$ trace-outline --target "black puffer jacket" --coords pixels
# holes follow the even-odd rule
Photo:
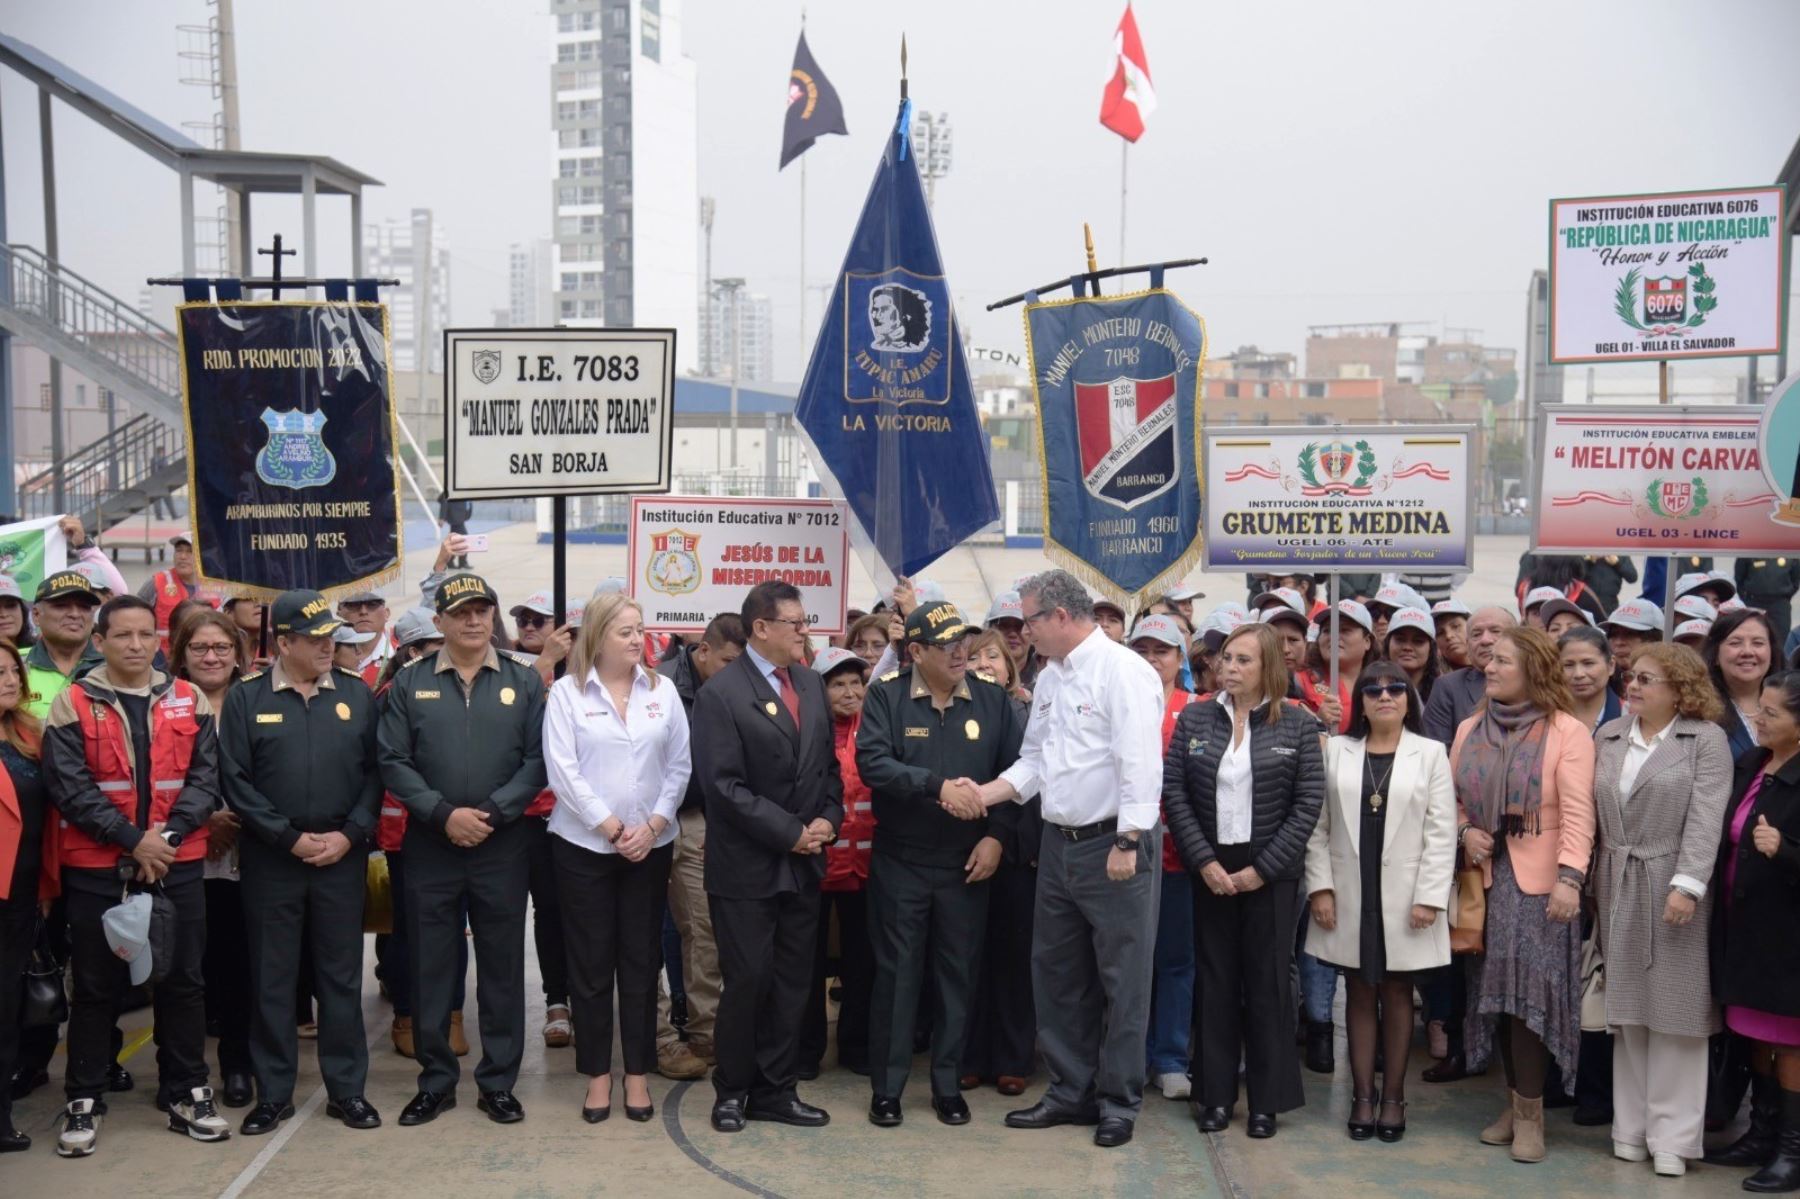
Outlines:
[[[1326,788],[1319,722],[1301,707],[1283,701],[1277,723],[1270,725],[1265,704],[1254,711],[1249,720],[1253,789],[1251,844],[1256,872],[1265,882],[1299,879],[1303,871],[1306,846],[1321,811]],[[1167,748],[1164,776],[1165,821],[1186,869],[1195,874],[1217,857],[1214,846],[1217,834],[1216,773],[1221,754],[1230,744],[1233,721],[1223,705],[1211,699],[1191,704],[1180,714]]]

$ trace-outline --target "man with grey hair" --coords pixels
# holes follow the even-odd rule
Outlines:
[[[986,806],[1041,795],[1043,821],[1032,957],[1034,993],[1057,999],[1039,1008],[1039,1040],[1051,1080],[1038,1104],[1006,1115],[1007,1127],[1034,1129],[1066,1124],[1096,1124],[1095,1144],[1109,1148],[1130,1142],[1145,1083],[1150,986],[1161,873],[1161,684],[1153,668],[1131,650],[1107,637],[1095,622],[1092,599],[1067,571],[1052,570],[1026,580],[1019,589],[1026,636],[1045,663],[1037,678],[1031,715],[1018,761],[979,790]]]
[[[1431,697],[1425,706],[1422,719],[1425,734],[1450,748],[1460,724],[1474,713],[1485,697],[1486,667],[1500,633],[1517,625],[1518,621],[1509,609],[1489,605],[1478,610],[1471,616],[1468,630],[1469,666],[1440,677],[1433,686]]]

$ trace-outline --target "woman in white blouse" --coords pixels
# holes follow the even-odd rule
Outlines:
[[[544,726],[545,758],[556,801],[548,825],[566,936],[578,1071],[591,1076],[581,1113],[590,1124],[605,1120],[611,1111],[612,1010],[616,978],[628,1118],[647,1122],[654,1114],[646,1075],[656,1064],[657,985],[661,962],[661,935],[678,807],[691,771],[687,717],[672,681],[644,667],[642,611],[629,596],[615,592],[598,595],[587,605],[565,676],[551,687]]]

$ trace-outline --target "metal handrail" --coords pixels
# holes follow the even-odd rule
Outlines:
[[[29,245],[9,244],[0,247],[5,269],[5,292],[0,302],[45,321],[59,332],[105,358],[145,386],[171,398],[179,394],[179,365],[175,333],[140,313],[131,304]]]

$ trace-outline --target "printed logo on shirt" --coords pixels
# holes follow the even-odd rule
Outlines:
[[[192,695],[181,695],[171,690],[161,702],[161,706],[168,712],[174,714],[193,708],[194,702]]]
[[[1191,737],[1188,742],[1188,754],[1191,756],[1202,756],[1206,753],[1207,746],[1206,742],[1197,737]]]
[[[1096,704],[1089,702],[1085,702],[1077,705],[1076,710],[1078,715],[1084,718],[1093,716],[1098,713],[1098,708]]]
[[[1047,714],[1050,710],[1053,702],[1047,698],[1040,701],[1036,710],[1037,715],[1041,717]]]
[[[1271,752],[1279,756],[1294,756],[1297,752],[1296,748],[1291,747],[1275,746],[1271,748]]]
[[[658,719],[662,718],[664,714],[662,706],[659,701],[651,701],[645,705],[645,712],[647,717],[651,719]]]

